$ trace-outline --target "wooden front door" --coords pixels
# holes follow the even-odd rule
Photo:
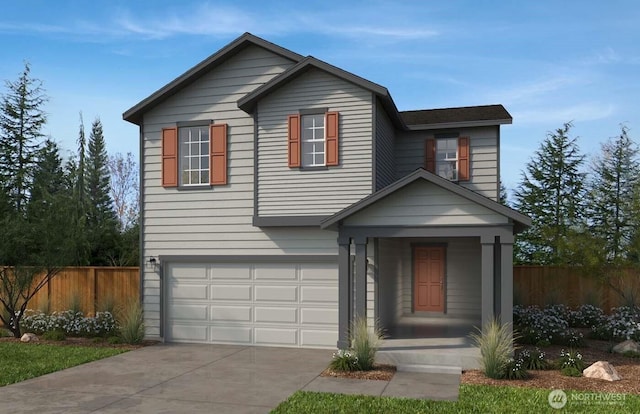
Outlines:
[[[444,306],[445,248],[441,246],[416,246],[413,253],[414,259],[414,311],[444,312]]]

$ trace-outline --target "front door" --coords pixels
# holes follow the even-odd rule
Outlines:
[[[414,259],[414,311],[444,312],[445,247],[440,246],[416,246],[413,253]]]

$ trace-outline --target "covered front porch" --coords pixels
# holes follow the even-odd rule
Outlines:
[[[514,231],[527,225],[528,218],[483,196],[422,170],[418,171],[345,209],[323,222],[323,228],[337,228],[339,235],[339,349],[349,348],[349,327],[356,318],[367,318],[371,327],[375,321],[387,332],[381,355],[392,355],[407,351],[429,351],[445,360],[467,355],[476,361],[478,351],[470,343],[469,334],[496,316],[509,324],[512,319],[512,265]],[[457,366],[469,364],[458,361]]]

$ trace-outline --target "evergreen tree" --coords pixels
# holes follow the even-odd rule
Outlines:
[[[25,211],[33,180],[33,173],[37,160],[37,156],[42,145],[41,140],[43,135],[41,130],[46,121],[46,116],[43,110],[43,106],[48,99],[42,88],[42,82],[31,77],[29,64],[27,62],[20,77],[14,82],[6,81],[7,93],[1,97],[0,108],[0,184],[4,192],[9,195],[9,200],[17,211]]]
[[[33,177],[33,187],[29,204],[31,206],[37,203],[46,202],[47,197],[51,195],[55,195],[64,193],[69,194],[58,145],[49,138],[45,142],[38,157],[39,161],[34,170]]]
[[[584,159],[580,152],[575,138],[568,137],[572,124],[567,122],[563,127],[548,135],[527,165],[522,175],[522,180],[515,192],[515,208],[532,218],[532,226],[517,237],[515,246],[516,262],[538,264],[562,264],[567,262],[571,252],[568,249],[573,231],[580,225],[582,206],[584,173],[579,171]]]
[[[629,257],[629,252],[638,218],[638,213],[634,204],[634,195],[639,182],[640,166],[638,159],[638,149],[628,135],[628,129],[622,125],[620,135],[602,144],[600,154],[594,158],[592,167],[593,179],[590,184],[589,198],[587,196],[587,208],[589,228],[592,235],[602,240],[604,260],[609,263],[620,264],[626,261]]]
[[[118,222],[113,207],[113,202],[110,196],[110,174],[108,166],[108,157],[105,144],[102,125],[98,118],[93,122],[87,149],[85,180],[87,200],[86,230],[91,251],[91,265],[107,265],[112,263],[111,259],[115,254],[118,236]]]
[[[509,205],[508,198],[508,193],[506,188],[501,179],[499,182],[499,195],[498,202],[503,205],[507,206]]]

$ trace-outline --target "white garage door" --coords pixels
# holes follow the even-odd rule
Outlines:
[[[336,263],[211,263],[207,264],[169,263],[167,271],[167,329],[166,336],[169,341],[186,342],[246,344],[299,347],[335,347],[337,342],[338,304],[338,272]]]

